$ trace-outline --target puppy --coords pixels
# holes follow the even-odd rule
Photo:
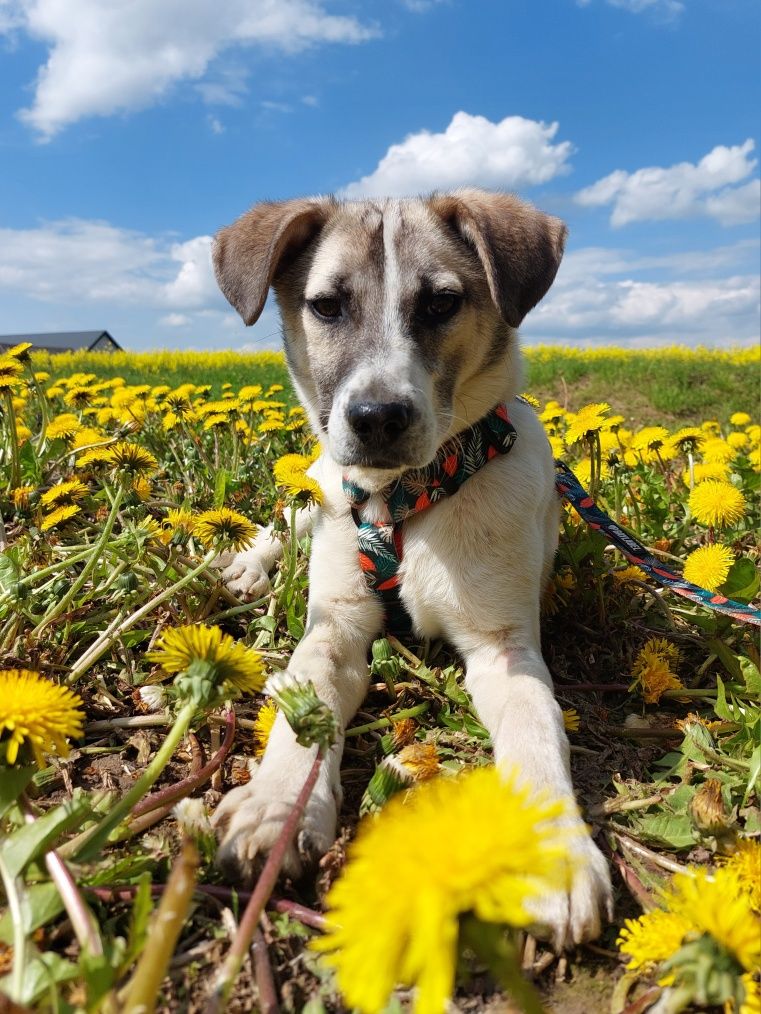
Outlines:
[[[287,669],[298,681],[311,680],[344,731],[365,696],[369,683],[368,649],[385,622],[382,603],[369,587],[358,563],[357,528],[341,481],[346,478],[371,494],[383,489],[407,470],[428,465],[445,442],[477,422],[502,402],[518,435],[512,450],[487,462],[454,494],[404,522],[400,596],[418,637],[445,638],[465,661],[465,684],[492,741],[497,764],[516,764],[531,783],[573,803],[567,736],[540,646],[540,596],[550,574],[558,537],[559,511],[550,447],[533,409],[515,398],[521,387],[521,358],[515,329],[551,286],[563,254],[566,226],[511,196],[466,189],[425,199],[342,202],[326,197],[259,204],[217,235],[212,256],[220,288],[248,326],[258,319],[272,285],[281,311],[287,360],[296,389],[325,450],[316,468],[324,499],[314,518],[307,630]],[[299,747],[284,717],[278,716],[260,766],[250,783],[227,794],[217,813],[222,862],[238,876],[251,877],[256,860],[272,846],[310,768],[315,751]],[[577,816],[568,819],[580,827],[575,847],[579,862],[568,894],[547,896],[535,911],[559,948],[596,936],[612,895],[607,865]],[[323,767],[285,868],[298,873],[302,858],[315,859],[334,841],[340,793],[339,770],[343,741],[341,737]],[[265,529],[251,550],[237,556],[222,574],[237,593],[260,594],[280,546]]]

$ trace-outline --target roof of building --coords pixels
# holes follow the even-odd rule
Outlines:
[[[31,342],[34,346],[50,349],[89,349],[104,337],[114,344],[117,348],[121,348],[107,330],[94,330],[92,331],[78,331],[43,333],[32,334],[26,333],[6,335],[0,335],[0,346],[10,346],[24,342]]]

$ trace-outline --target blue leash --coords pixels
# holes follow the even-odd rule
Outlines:
[[[687,599],[730,616],[737,620],[761,626],[761,610],[709,591],[689,582],[666,566],[654,556],[632,535],[624,530],[599,508],[568,466],[560,460],[555,460],[556,471],[555,486],[559,494],[570,503],[590,528],[604,532],[607,537],[622,553],[630,563],[639,567],[656,581]]]

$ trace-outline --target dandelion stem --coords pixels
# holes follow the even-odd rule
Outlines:
[[[79,861],[85,861],[92,858],[107,840],[111,833],[159,778],[189,728],[197,709],[192,701],[184,705],[177,716],[164,741],[142,774],[128,792],[118,801],[98,824],[88,829],[66,843],[59,850],[60,854],[68,858],[75,858]]]
[[[144,948],[134,973],[125,988],[122,998],[122,1009],[125,1014],[151,1014],[156,1008],[160,987],[184,924],[189,906],[193,896],[200,859],[198,850],[191,840],[186,838],[178,860],[174,864],[160,903],[151,924],[150,945]]]
[[[423,714],[429,710],[429,703],[425,703],[403,710],[392,716],[379,719],[361,726],[357,726],[346,730],[345,737],[357,736],[391,726],[396,723],[404,719],[417,717]]]
[[[134,613],[123,619],[118,616],[90,647],[73,667],[67,679],[67,684],[72,684],[88,670],[122,634],[150,612],[203,573],[217,554],[215,550],[210,550],[199,565],[179,580],[153,598]]]
[[[302,788],[266,861],[239,925],[237,933],[218,977],[204,1014],[218,1014],[223,1010],[250,946],[262,912],[273,890],[287,851],[296,833],[300,819],[316,783],[322,763],[322,754],[318,752]]]
[[[6,866],[0,850],[0,873],[12,922],[13,932],[13,962],[10,989],[11,999],[23,1003],[23,989],[26,978],[27,954],[27,946],[22,896],[23,882],[19,877],[14,877]]]
[[[104,952],[98,925],[85,902],[69,869],[55,850],[45,853],[45,864],[62,900],[73,929],[81,948],[93,956],[102,956]],[[36,816],[33,806],[23,792],[18,802],[27,823],[34,823]]]

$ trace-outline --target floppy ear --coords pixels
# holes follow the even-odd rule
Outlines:
[[[255,323],[263,309],[270,285],[280,269],[315,236],[337,203],[332,197],[260,203],[233,223],[218,232],[212,248],[212,259],[217,280],[222,292],[248,325]]]
[[[473,189],[461,189],[450,195],[433,195],[429,205],[477,254],[482,264],[493,300],[505,321],[512,327],[518,327],[525,316],[543,297],[552,283],[562,258],[567,229],[559,219],[542,213],[513,196]]]

